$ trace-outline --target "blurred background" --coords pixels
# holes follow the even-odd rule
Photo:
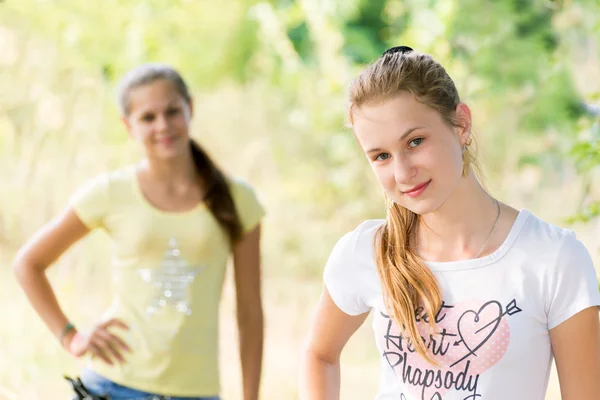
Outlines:
[[[262,399],[296,399],[299,352],[321,289],[321,273],[335,240],[365,219],[384,217],[383,195],[345,122],[345,89],[358,70],[390,46],[406,45],[431,54],[447,68],[463,98],[472,108],[478,155],[484,167],[486,185],[494,195],[518,208],[526,208],[550,222],[574,229],[600,267],[600,190],[598,170],[600,155],[600,3],[596,0],[277,0],[106,0],[99,2],[73,0],[0,0],[0,281],[0,399],[66,399],[70,390],[61,375],[78,373],[82,364],[68,356],[31,310],[9,269],[16,250],[32,233],[65,206],[66,200],[79,185],[97,174],[137,160],[141,155],[120,124],[115,101],[115,83],[130,68],[147,61],[163,61],[179,69],[194,91],[196,106],[193,133],[225,171],[251,181],[269,212],[264,221],[264,296],[267,324]],[[102,233],[94,233],[69,251],[48,273],[68,316],[81,328],[93,324],[108,304],[110,289],[108,240]],[[370,399],[377,392],[378,360],[368,321],[352,339],[343,356],[343,399]],[[222,383],[224,400],[240,399],[240,378],[231,279],[227,279],[222,306]],[[554,372],[548,400],[560,399]]]

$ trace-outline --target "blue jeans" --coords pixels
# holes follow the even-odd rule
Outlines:
[[[219,396],[211,397],[174,397],[144,392],[123,386],[113,382],[89,369],[84,369],[81,380],[90,393],[94,395],[110,395],[111,400],[219,400]]]

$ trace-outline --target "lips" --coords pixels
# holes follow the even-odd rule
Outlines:
[[[164,138],[159,138],[157,141],[161,144],[165,145],[169,145],[173,143],[174,142],[176,138],[174,137],[162,137]]]
[[[432,180],[430,180],[426,182],[418,185],[414,187],[407,191],[403,192],[405,194],[411,197],[416,197],[420,195],[429,185],[431,181]]]

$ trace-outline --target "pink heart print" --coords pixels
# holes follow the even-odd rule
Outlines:
[[[403,382],[414,400],[442,400],[445,394],[454,390],[469,394],[465,399],[482,399],[478,389],[479,377],[498,362],[507,351],[510,341],[510,328],[505,315],[513,315],[521,311],[513,299],[505,308],[499,301],[471,301],[450,305],[444,303],[436,316],[436,332],[432,334],[428,332],[427,318],[420,307],[416,312],[416,317],[419,322],[419,330],[424,341],[438,366],[430,364],[415,351],[414,347],[407,338],[402,336],[398,327],[384,312],[377,315],[378,337],[384,356],[396,374]]]

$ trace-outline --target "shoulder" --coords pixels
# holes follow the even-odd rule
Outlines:
[[[245,180],[241,178],[233,176],[234,177],[227,176],[226,179],[232,198],[237,207],[253,209],[257,207],[262,208],[261,202],[253,186]]]
[[[579,242],[574,231],[548,222],[538,217],[526,209],[521,211],[523,220],[521,231],[519,235],[519,242],[521,246],[535,252],[542,256],[555,256],[560,252],[578,247]]]
[[[240,177],[236,176],[226,176],[226,179],[227,183],[232,191],[236,192],[240,191],[253,192],[254,190],[253,186],[246,180]]]
[[[107,171],[96,175],[87,181],[85,182],[84,186],[92,186],[97,185],[110,186],[117,185],[125,183],[129,184],[135,179],[136,175],[136,167],[133,165],[128,165],[116,169]]]
[[[351,231],[346,233],[335,245],[329,257],[323,274],[324,282],[333,301],[344,313],[351,315],[357,315],[369,311],[381,294],[381,288],[373,255],[374,242],[379,229],[383,224],[384,220],[367,220]]]
[[[336,243],[331,253],[328,263],[332,272],[339,269],[375,269],[374,258],[374,245],[377,233],[386,220],[376,219],[364,221],[354,229],[344,234]]]
[[[114,170],[113,170],[101,175],[108,183],[112,187],[117,188],[121,188],[121,187],[130,189],[133,184],[137,185],[137,180],[136,165],[127,165]]]
[[[528,265],[535,266],[534,273],[539,279],[542,289],[544,310],[547,320],[548,329],[552,329],[587,307],[594,306],[600,304],[600,296],[595,268],[592,259],[588,250],[573,230],[560,227],[545,221],[530,214],[527,222],[523,227],[523,234],[519,246],[521,253],[527,256]]]
[[[237,210],[244,233],[247,232],[256,226],[265,214],[265,210],[262,203],[256,193],[253,187],[245,180],[238,177],[233,177],[227,176],[226,178],[228,186],[229,186],[230,194]]]
[[[121,169],[99,174],[82,184],[74,193],[69,200],[69,205],[79,218],[87,227],[91,229],[96,227],[103,226],[105,218],[112,212],[115,205],[120,204],[124,199],[120,196],[115,200],[115,196],[125,192],[123,182],[128,182],[127,189],[131,193],[131,176],[135,176],[131,172],[127,174],[127,169]]]
[[[378,233],[385,224],[385,220],[381,219],[370,219],[372,220],[367,220],[360,224],[352,233],[355,239],[355,254],[356,262],[360,264],[366,262],[373,263],[374,257],[374,248]]]
[[[246,180],[242,178],[235,176],[226,176],[226,181],[230,191],[231,196],[238,207],[244,207],[246,202],[252,205],[256,203],[261,203],[257,194],[254,187]]]
[[[520,211],[524,215],[523,232],[528,238],[535,238],[541,242],[550,243],[559,243],[564,237],[573,233],[573,231],[569,230],[548,222],[540,218],[528,210],[524,209]]]
[[[527,214],[517,241],[517,246],[521,251],[522,254],[526,254],[537,265],[543,264],[548,268],[546,272],[551,275],[556,274],[566,269],[575,272],[576,269],[593,267],[593,263],[588,250],[582,242],[578,239],[576,234],[573,230],[561,227],[543,220],[525,210],[520,212]]]
[[[132,187],[135,177],[135,166],[127,166],[117,169],[100,173],[89,179],[79,186],[74,193],[71,199],[72,202],[77,203],[91,199],[96,198],[100,201],[108,202],[109,198],[113,198],[117,194],[131,192]]]

